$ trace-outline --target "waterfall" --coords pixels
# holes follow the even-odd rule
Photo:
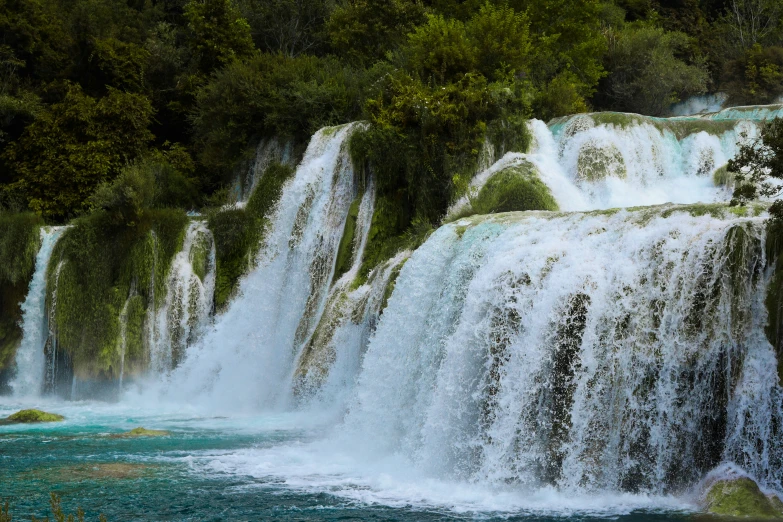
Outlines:
[[[192,347],[182,365],[173,372],[166,393],[173,398],[180,397],[192,401],[195,396],[206,405],[237,408],[281,407],[290,401],[290,387],[286,383],[292,374],[296,360],[315,329],[325,306],[335,266],[336,255],[357,183],[347,151],[347,139],[355,128],[355,124],[321,130],[312,139],[294,177],[284,186],[281,197],[269,221],[255,268],[241,281],[238,295],[196,346]]]
[[[178,365],[184,357],[188,348],[198,340],[209,322],[215,286],[215,247],[212,235],[204,221],[194,220],[188,225],[182,247],[173,260],[167,277],[165,302],[159,310],[155,310],[154,301],[154,279],[151,283],[150,312],[148,316],[148,334],[150,338],[150,360],[152,368],[160,373],[165,373]]]
[[[705,214],[686,207],[667,206],[638,210],[557,215],[533,212],[469,218],[440,228],[406,263],[366,353],[341,435],[353,448],[365,446],[372,455],[400,456],[427,477],[529,488],[555,486],[566,491],[631,491],[661,493],[681,491],[723,460],[738,462],[769,487],[782,489],[783,447],[778,429],[783,419],[774,350],[765,337],[763,218],[740,218],[723,211]]]
[[[11,383],[14,395],[19,396],[39,395],[42,391],[46,360],[44,353],[44,346],[48,337],[48,322],[45,308],[46,302],[46,295],[47,273],[50,258],[57,242],[65,227],[46,227],[41,229],[42,244],[36,258],[34,274],[29,287],[28,293],[22,306],[22,320],[23,338],[16,354],[16,375]]]

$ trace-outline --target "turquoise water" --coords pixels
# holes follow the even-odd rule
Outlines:
[[[195,415],[189,411],[152,411],[115,404],[62,402],[35,405],[67,415],[64,423],[0,426],[0,499],[10,502],[16,520],[47,516],[49,491],[60,494],[65,510],[72,512],[81,505],[90,521],[103,512],[110,521],[133,520],[311,520],[324,521],[347,520],[606,520],[673,521],[693,518],[687,510],[654,504],[674,501],[633,496],[588,502],[584,509],[553,492],[532,494],[532,507],[524,507],[525,495],[515,491],[509,504],[509,491],[474,495],[469,486],[463,495],[457,486],[451,499],[430,482],[405,487],[390,485],[381,472],[377,482],[321,463],[308,461],[309,454],[328,429],[312,413],[235,416],[231,418]],[[110,436],[139,426],[172,431],[168,437],[124,439]],[[0,403],[0,417],[33,404]],[[339,461],[344,457],[326,454],[323,459]]]

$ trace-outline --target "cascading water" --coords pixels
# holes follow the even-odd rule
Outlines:
[[[21,344],[16,353],[16,377],[10,382],[14,395],[19,396],[39,395],[42,391],[46,360],[44,352],[44,346],[48,337],[48,324],[45,306],[46,296],[47,273],[50,258],[55,246],[65,227],[48,227],[41,229],[42,244],[36,257],[35,270],[27,296],[22,306],[22,316],[23,336]]]
[[[239,294],[197,345],[192,348],[186,360],[171,376],[166,396],[173,399],[181,397],[191,401],[195,395],[207,405],[240,409],[283,406],[290,401],[289,380],[300,352],[316,327],[324,307],[335,266],[335,258],[357,183],[346,148],[347,139],[355,128],[354,124],[321,130],[313,137],[295,176],[284,186],[281,197],[264,232],[263,244],[255,268],[240,283]]]
[[[472,218],[442,228],[407,262],[367,352],[343,436],[355,444],[362,440],[380,455],[402,454],[426,475],[499,485],[518,484],[529,489],[553,484],[565,490],[638,491],[661,493],[682,490],[725,459],[739,462],[769,486],[781,489],[783,449],[778,428],[783,420],[774,351],[764,335],[764,229],[760,218],[698,216],[673,208],[557,216],[536,213]]]
[[[157,311],[151,306],[152,313],[148,317],[148,331],[150,338],[150,360],[152,368],[161,373],[167,372],[178,365],[185,355],[187,348],[198,340],[209,323],[215,286],[215,247],[212,235],[204,221],[192,221],[188,226],[182,248],[173,260],[167,279],[166,286],[167,292],[163,306]],[[154,292],[150,301],[154,303]],[[151,284],[154,290],[154,280]]]

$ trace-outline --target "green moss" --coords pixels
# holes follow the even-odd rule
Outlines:
[[[15,413],[7,417],[4,422],[7,423],[30,423],[53,422],[59,422],[65,420],[65,419],[62,415],[50,413],[35,409],[26,409]]]
[[[112,217],[103,212],[98,212],[75,221],[73,226],[65,232],[55,248],[49,265],[47,307],[56,299],[55,313],[51,319],[57,332],[59,345],[70,358],[75,373],[79,378],[110,379],[120,376],[120,313],[128,300],[127,316],[130,336],[126,342],[125,364],[126,374],[131,369],[142,370],[145,365],[141,322],[147,308],[160,306],[165,298],[167,273],[172,260],[181,247],[188,219],[184,211],[168,209],[152,210],[145,210],[134,227],[112,225]]]
[[[156,437],[169,436],[171,433],[165,430],[152,430],[141,427],[138,427],[126,432],[119,434],[112,435],[112,438],[126,438],[149,437]]]
[[[554,211],[558,210],[558,206],[549,189],[539,178],[533,165],[528,163],[504,169],[493,175],[483,186],[476,197],[471,200],[471,213],[482,214],[488,214],[504,212],[534,210],[545,210]]]
[[[13,284],[29,281],[34,272],[36,256],[41,244],[40,231],[43,221],[41,217],[32,213],[12,213],[0,212],[0,283],[7,282]]]
[[[351,264],[355,247],[355,231],[362,197],[358,196],[352,203],[346,220],[342,237],[339,246],[336,262],[335,272],[333,280],[336,281],[346,272],[350,269]]]
[[[776,351],[778,366],[778,373],[781,384],[783,381],[783,261],[780,256],[783,251],[783,225],[772,221],[767,225],[766,250],[767,265],[774,267],[774,271],[767,288],[765,303],[768,314],[768,321],[765,330],[768,339]]]
[[[734,184],[735,174],[728,170],[728,165],[723,165],[717,169],[713,174],[713,180],[715,185],[719,187],[732,187]]]
[[[407,258],[393,269],[389,277],[384,293],[383,299],[379,310],[379,314],[382,314],[386,307],[387,307],[388,301],[392,295],[394,290],[396,286],[396,282],[403,267],[407,261]]]
[[[662,132],[671,132],[678,140],[699,132],[706,132],[712,135],[720,135],[734,129],[736,122],[732,120],[716,120],[696,117],[664,118],[649,117],[631,113],[602,112],[589,114],[596,125],[610,125],[625,129],[629,127],[644,124],[652,125]]]
[[[208,224],[214,238],[216,254],[216,275],[214,301],[217,311],[223,311],[234,293],[240,278],[252,266],[254,258],[258,251],[268,219],[281,195],[284,184],[295,173],[291,166],[273,163],[264,172],[258,182],[245,207],[220,210],[210,213],[208,217]]]
[[[190,254],[190,260],[193,270],[197,277],[203,282],[209,270],[210,260],[211,244],[210,237],[205,233],[199,233],[191,247]]]
[[[783,517],[783,512],[776,508],[770,500],[760,490],[757,484],[749,478],[743,477],[738,479],[720,480],[711,485],[706,495],[706,508],[708,512],[720,515],[761,519],[774,519]]]
[[[616,146],[610,143],[603,146],[593,145],[584,146],[580,151],[577,166],[577,176],[579,180],[596,181],[606,178],[609,174],[624,180],[627,176],[627,172],[622,154]]]

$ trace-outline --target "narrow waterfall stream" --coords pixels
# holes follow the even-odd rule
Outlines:
[[[23,335],[22,342],[17,351],[16,360],[16,375],[11,383],[14,395],[19,396],[39,395],[43,390],[43,383],[46,362],[44,352],[44,346],[48,337],[48,326],[46,305],[47,281],[47,273],[49,266],[49,261],[57,241],[63,232],[65,227],[50,227],[41,229],[42,243],[35,262],[35,271],[25,300],[22,306],[23,314]]]

